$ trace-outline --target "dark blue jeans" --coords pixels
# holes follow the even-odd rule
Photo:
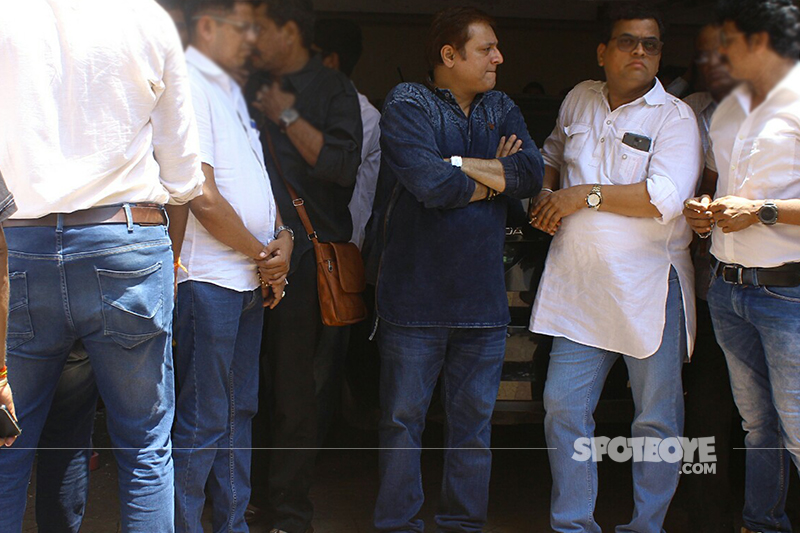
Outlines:
[[[766,533],[792,532],[785,508],[791,462],[800,470],[800,347],[800,287],[757,287],[727,284],[718,276],[712,282],[708,295],[708,300],[717,339],[726,355],[734,399],[742,419],[745,432],[746,460],[744,523],[750,530]]]
[[[421,441],[426,415],[438,377],[442,376],[441,392],[446,416],[443,482],[436,519],[438,531],[457,532],[480,532],[486,522],[491,461],[491,417],[498,392],[505,350],[506,328],[456,328],[434,327],[420,328],[396,326],[381,320],[378,333],[381,359],[380,395],[381,399],[380,446],[379,464],[380,486],[374,517],[375,527],[380,531],[423,533],[425,525],[417,516],[424,499],[421,478]]]
[[[98,393],[93,371],[87,354],[81,343],[77,343],[70,354],[60,377],[49,413],[40,437],[37,454],[36,483],[36,522],[40,531],[52,533],[78,533],[82,522],[89,491],[89,462],[92,451],[92,437]]]
[[[173,302],[172,252],[166,226],[106,225],[67,227],[18,227],[5,230],[9,247],[10,293],[7,365],[22,433],[11,449],[0,450],[0,531],[21,531],[27,495],[27,488],[35,452],[65,361],[76,339],[81,339],[88,353],[100,393],[104,400],[118,471],[122,530],[129,533],[173,532],[173,471],[170,436],[174,410],[174,376],[172,366],[171,333]]]
[[[179,284],[177,317],[175,327],[176,341],[175,364],[178,381],[177,408],[173,433],[175,478],[176,532],[202,532],[201,517],[205,500],[205,488],[207,484],[213,505],[213,531],[248,532],[243,515],[250,496],[250,473],[252,421],[258,406],[258,369],[263,317],[261,289],[239,292],[208,283],[187,281]]]

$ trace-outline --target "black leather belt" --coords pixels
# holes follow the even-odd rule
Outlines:
[[[776,267],[769,268],[749,267],[744,267],[740,265],[723,263],[712,258],[711,264],[713,274],[722,278],[726,283],[756,287],[761,286],[794,287],[800,285],[800,263],[789,263]]]
[[[63,220],[63,226],[77,226],[103,224],[126,224],[128,220],[124,206],[109,206],[107,207],[98,207],[62,214]],[[145,226],[162,225],[167,225],[167,218],[163,208],[159,205],[137,204],[130,204],[131,223]],[[9,219],[3,222],[3,227],[39,227],[46,226],[53,227],[57,226],[58,214],[53,213],[36,219]]]

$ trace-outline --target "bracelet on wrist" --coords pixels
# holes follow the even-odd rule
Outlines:
[[[7,370],[7,366],[5,365],[1,368],[0,369],[0,379],[4,379],[7,378],[8,371]]]
[[[288,232],[291,238],[292,242],[294,242],[294,232],[291,227],[290,227],[286,225],[283,225],[275,229],[273,239],[277,239],[280,234],[280,233],[285,231]]]
[[[554,191],[551,189],[546,187],[542,187],[541,190],[543,192],[548,192],[552,194]]]

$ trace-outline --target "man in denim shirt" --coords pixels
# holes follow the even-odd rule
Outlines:
[[[380,179],[394,184],[385,222],[385,243],[377,290],[381,360],[380,489],[375,511],[375,527],[381,531],[423,532],[423,523],[416,516],[423,502],[420,467],[421,436],[434,387],[440,374],[447,420],[443,488],[436,520],[439,531],[480,531],[486,520],[489,478],[491,469],[490,420],[499,385],[509,313],[505,292],[502,259],[507,198],[494,199],[498,194],[518,199],[536,194],[542,185],[543,163],[518,108],[505,94],[493,91],[497,67],[502,61],[491,17],[473,8],[454,8],[438,13],[428,34],[428,61],[432,72],[430,88],[419,84],[400,84],[387,98],[381,123],[383,156]]]

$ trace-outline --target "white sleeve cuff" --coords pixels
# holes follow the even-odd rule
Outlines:
[[[682,215],[683,206],[683,202],[673,182],[668,177],[657,175],[647,177],[646,183],[647,191],[650,197],[650,202],[658,209],[662,216],[659,220],[660,223],[665,224]]]

